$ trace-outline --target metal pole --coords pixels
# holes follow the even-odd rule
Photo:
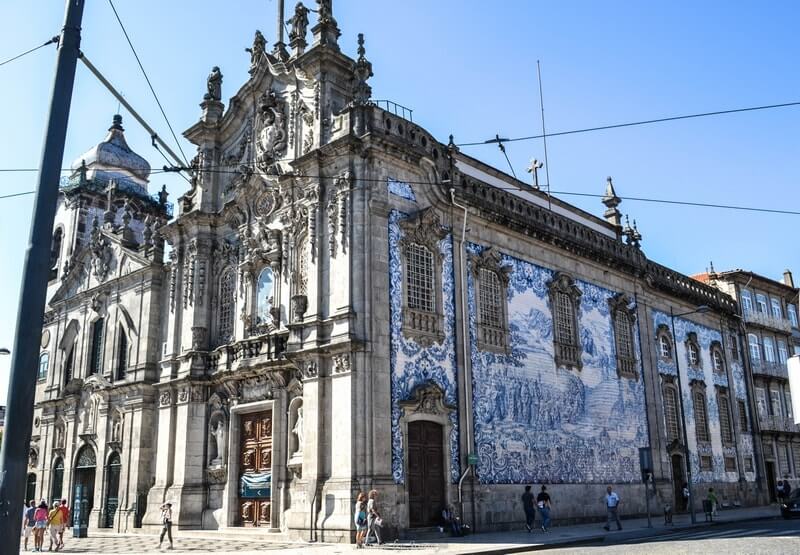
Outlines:
[[[679,392],[679,404],[680,408],[684,439],[684,450],[687,480],[687,486],[689,494],[688,502],[689,506],[692,524],[696,524],[696,519],[694,507],[694,498],[692,486],[691,464],[688,443],[688,437],[685,412],[684,408],[682,383],[680,371],[679,358],[677,350],[677,338],[675,330],[675,318],[672,307],[670,306],[671,325],[673,340],[673,354],[676,366],[677,379]]]
[[[46,134],[43,149],[29,241],[25,259],[12,359],[6,417],[5,435],[0,456],[0,535],[3,553],[18,553],[32,423],[37,365],[49,273],[51,241],[66,134],[80,42],[80,28],[85,0],[66,0],[64,24],[60,38]]]
[[[652,474],[648,472],[645,483],[646,501],[647,522],[648,521],[647,527],[652,528],[651,514],[650,507],[650,482],[652,478]]]

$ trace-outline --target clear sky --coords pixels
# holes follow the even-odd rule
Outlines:
[[[541,131],[535,60],[541,60],[547,128],[551,132],[670,116],[800,100],[800,4],[792,2],[673,1],[669,2],[611,1],[333,0],[334,14],[342,31],[341,49],[353,56],[358,32],[365,32],[367,53],[376,73],[371,82],[375,98],[390,99],[414,109],[414,119],[443,141],[453,132],[458,143],[537,134]],[[551,138],[548,142],[550,185],[556,191],[603,193],[606,176],[612,175],[619,195],[797,210],[797,162],[800,157],[800,107],[796,107]],[[249,56],[245,51],[257,27],[273,44],[277,4],[276,0],[116,0],[115,4],[178,136],[197,120],[209,68],[218,64],[224,75],[224,101],[246,81]],[[712,259],[717,270],[744,268],[778,279],[786,267],[800,273],[800,254],[793,236],[800,217],[625,201],[620,208],[635,218],[644,237],[643,247],[648,257],[688,274],[704,271]],[[56,54],[52,45],[0,68],[0,104],[3,108],[0,169],[38,167]],[[169,133],[106,0],[86,1],[82,50],[166,140]],[[0,290],[0,347],[12,347],[23,256],[30,228],[31,195],[0,200]],[[64,13],[61,0],[5,1],[0,9],[0,61],[42,43],[59,32]],[[79,63],[66,148],[64,167],[103,138],[118,104]],[[129,144],[158,168],[164,164],[144,131],[123,111]],[[510,143],[507,150],[517,175],[524,179],[530,157],[544,158],[541,141]],[[34,189],[36,173],[0,172],[0,195]],[[507,172],[509,167],[495,145],[464,148],[466,152]],[[150,184],[152,193],[166,183],[175,200],[187,184],[175,176],[155,175]],[[597,198],[560,196],[599,216],[604,208]],[[5,399],[10,357],[0,357],[0,399]],[[191,157],[191,146],[181,138],[184,151]],[[295,3],[287,1],[287,18]]]

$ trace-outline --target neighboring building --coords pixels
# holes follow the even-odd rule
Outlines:
[[[762,441],[766,478],[771,499],[775,498],[775,482],[788,476],[793,487],[800,485],[800,426],[794,424],[786,361],[791,355],[800,354],[800,324],[798,320],[798,299],[800,289],[796,288],[790,270],[785,270],[782,282],[744,270],[714,272],[710,271],[694,278],[717,287],[737,300],[744,329],[746,344],[744,351],[749,359],[758,417],[758,425]]]
[[[47,314],[30,472],[38,496],[70,492],[91,527],[159,526],[160,505],[169,499],[178,527],[211,529],[257,525],[286,537],[307,538],[311,527],[322,541],[349,541],[353,536],[352,507],[359,490],[379,489],[388,534],[436,524],[442,505],[452,502],[478,530],[518,525],[522,484],[546,481],[559,501],[559,519],[586,519],[603,517],[602,494],[609,483],[621,492],[628,515],[646,511],[639,449],[651,451],[658,505],[674,504],[689,470],[698,489],[714,486],[724,502],[750,504],[760,501],[749,415],[735,408],[750,403],[736,335],[736,303],[727,295],[649,260],[639,247],[639,232],[621,225],[620,200],[608,180],[604,220],[535,189],[436,140],[393,104],[376,105],[367,81],[373,73],[361,40],[355,61],[339,51],[339,29],[327,3],[322,1],[311,48],[305,51],[306,13],[299,4],[292,24],[291,55],[280,42],[270,54],[258,32],[251,50],[250,78],[223,108],[219,70],[211,73],[200,120],[185,133],[197,147],[191,190],[179,199],[180,214],[165,226],[167,204],[147,198],[145,163],[121,145],[119,122],[63,189],[54,243],[54,280]],[[169,263],[163,267],[158,236],[170,243]],[[124,154],[113,159],[105,155],[111,143]]]

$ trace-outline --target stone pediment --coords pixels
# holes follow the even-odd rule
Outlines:
[[[136,251],[125,246],[120,238],[113,234],[100,229],[96,229],[89,244],[85,245],[69,260],[67,272],[62,279],[62,283],[48,302],[51,304],[66,300],[86,291],[93,289],[106,283],[145,268],[153,266],[154,262],[141,255]]]

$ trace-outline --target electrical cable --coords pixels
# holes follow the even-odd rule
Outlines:
[[[676,116],[617,124],[550,133],[515,138],[503,139],[503,142],[511,142],[524,141],[550,137],[613,129],[688,119],[730,114],[787,107],[800,106],[800,101],[785,103],[741,108]],[[456,145],[460,147],[475,146],[496,143],[496,138],[484,141],[460,143]]]
[[[146,81],[166,122],[180,152],[187,166],[189,165],[188,160],[172,127],[159,99],[143,66],[124,25],[114,5],[112,0],[108,0],[109,3],[139,66]]]
[[[6,60],[0,62],[0,66],[7,64],[22,57],[46,46],[53,43],[58,43],[59,39],[58,35],[51,38],[51,39],[44,43],[31,49],[24,52]]]

